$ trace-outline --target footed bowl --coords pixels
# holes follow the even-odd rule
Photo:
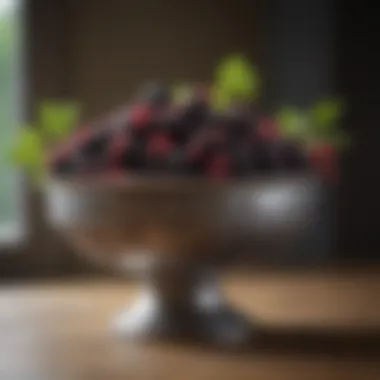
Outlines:
[[[141,296],[134,305],[126,308],[115,320],[112,326],[117,335],[133,339],[196,339],[211,343],[230,345],[240,345],[251,341],[254,330],[251,321],[232,309],[223,298],[219,290],[216,272],[249,256],[262,262],[274,255],[285,254],[306,235],[318,210],[322,184],[312,175],[299,175],[255,178],[248,181],[239,180],[212,181],[193,179],[143,179],[139,178],[119,179],[89,179],[51,178],[46,189],[48,218],[51,226],[60,232],[77,251],[93,261],[117,271],[135,275],[143,284]]]

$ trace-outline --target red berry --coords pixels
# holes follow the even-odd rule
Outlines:
[[[208,134],[203,131],[202,131],[194,137],[190,142],[187,149],[188,155],[190,159],[195,161],[202,160],[202,156],[203,157],[209,142],[209,138]]]
[[[164,157],[168,155],[173,149],[174,148],[174,144],[170,137],[168,135],[164,134],[155,134],[149,139],[147,147],[147,152],[148,156],[160,157]]]
[[[272,141],[276,140],[279,136],[278,128],[274,121],[272,119],[268,118],[264,118],[262,119],[261,119],[258,127],[257,132],[260,138],[265,141]]]
[[[336,182],[338,179],[339,170],[338,169],[338,155],[336,150],[333,146],[326,144],[319,144],[310,148],[309,153],[309,159],[311,164],[323,180],[330,182]]]
[[[207,175],[212,178],[228,178],[231,173],[231,163],[230,159],[227,155],[223,154],[220,154],[213,156],[208,166],[207,171]]]
[[[140,128],[145,128],[151,120],[152,118],[152,113],[150,107],[143,105],[138,105],[140,106],[135,106],[130,112],[129,118],[133,128],[142,129]]]
[[[226,136],[222,129],[221,128],[219,129],[215,129],[211,131],[210,132],[208,138],[209,142],[212,143],[224,143],[226,140]]]
[[[122,135],[119,133],[115,133],[110,144],[108,152],[109,167],[114,168],[118,168],[122,167],[122,160],[124,152],[129,148],[131,141],[129,136],[124,133]]]
[[[200,143],[199,144],[191,146],[189,149],[189,151],[188,155],[190,159],[196,161],[201,160],[202,157],[205,150],[205,145]]]

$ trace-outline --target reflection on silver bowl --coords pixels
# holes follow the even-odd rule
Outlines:
[[[217,342],[232,343],[241,343],[250,337],[250,324],[224,304],[218,295],[216,284],[209,274],[211,270],[234,262],[244,250],[263,258],[267,252],[285,251],[305,235],[317,211],[320,186],[317,180],[310,176],[283,177],[265,178],[245,182],[241,181],[212,182],[201,180],[99,180],[52,179],[47,189],[48,214],[51,225],[62,233],[74,247],[94,260],[122,271],[129,271],[143,279],[147,286],[146,291],[138,303],[119,317],[116,324],[118,330],[131,337],[151,338],[188,335]]]

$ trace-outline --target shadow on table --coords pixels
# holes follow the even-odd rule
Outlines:
[[[239,353],[239,355],[257,355],[265,354],[287,356],[291,356],[295,355],[300,358],[315,357],[326,357],[335,359],[352,357],[356,359],[360,358],[365,359],[378,359],[380,363],[380,330],[370,331],[346,331],[314,329],[269,329],[263,328],[256,331],[250,343],[244,347],[239,349],[229,348],[225,351]],[[209,347],[203,346],[200,349],[209,350]]]
[[[325,354],[337,356],[341,355],[346,356],[351,354],[356,356],[361,355],[366,357],[371,356],[375,356],[380,358],[380,330],[374,331],[330,331],[306,329],[301,330],[283,329],[263,329],[258,331],[257,336],[253,338],[251,348],[255,351],[278,351],[301,354]]]

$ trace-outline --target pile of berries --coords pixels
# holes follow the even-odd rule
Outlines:
[[[71,138],[56,149],[51,158],[51,171],[56,174],[97,174],[118,173],[122,175],[130,174],[216,178],[239,178],[256,175],[282,172],[303,171],[309,168],[310,161],[304,151],[293,142],[287,141],[279,135],[275,124],[269,119],[262,118],[252,104],[237,104],[222,112],[216,112],[210,105],[210,95],[208,89],[202,86],[195,86],[185,100],[177,101],[166,87],[154,86],[140,93],[131,106],[121,110],[91,126],[80,128]]]

